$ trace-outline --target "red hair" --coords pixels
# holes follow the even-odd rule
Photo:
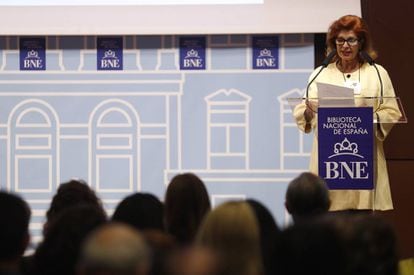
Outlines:
[[[346,15],[333,22],[329,28],[326,39],[327,51],[327,55],[334,49],[336,49],[336,45],[335,41],[338,35],[342,31],[353,31],[359,39],[359,50],[367,52],[374,60],[377,56],[377,54],[372,46],[372,40],[367,26],[363,19],[357,16],[353,15]],[[338,60],[337,54],[332,60],[333,63]],[[360,62],[365,62],[359,56]]]

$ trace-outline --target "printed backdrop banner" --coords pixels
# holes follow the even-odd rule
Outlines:
[[[369,107],[355,107],[351,108],[319,108],[318,111],[319,167],[319,175],[325,179],[330,189],[373,189],[374,176],[373,171],[373,110]]]
[[[254,36],[252,38],[253,58],[252,63],[253,61],[253,69],[278,69],[279,57],[278,58],[279,52],[279,36]]]
[[[97,37],[97,70],[123,70],[123,42],[122,37]]]
[[[204,35],[98,36],[46,36],[39,49],[46,48],[47,68],[42,71],[19,70],[19,49],[27,37],[11,36],[0,36],[0,99],[0,189],[18,193],[27,200],[32,210],[31,231],[32,249],[42,240],[42,228],[50,202],[61,184],[75,178],[84,180],[101,198],[106,211],[112,214],[122,199],[136,192],[146,192],[164,198],[170,180],[179,173],[192,172],[202,179],[209,193],[212,208],[228,200],[257,199],[268,207],[282,228],[291,222],[284,206],[284,198],[289,181],[308,168],[313,137],[298,131],[286,99],[303,95],[306,81],[314,69],[314,34],[268,34],[269,38],[278,37],[278,69],[252,70],[252,35]],[[264,44],[274,57],[274,52]],[[266,50],[261,56],[269,56]]]
[[[205,64],[206,56],[206,41],[204,36],[197,37],[180,37],[180,70],[205,70],[206,68]]]
[[[43,37],[21,37],[20,40],[20,70],[24,71],[39,70],[46,70],[46,59],[45,38]]]

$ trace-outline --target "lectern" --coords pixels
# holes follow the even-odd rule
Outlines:
[[[407,119],[399,97],[325,97],[323,98],[287,98],[288,102],[295,118],[302,116],[307,106],[314,112],[313,127],[318,139],[318,173],[327,183],[330,190],[371,190],[375,191],[375,165],[374,142],[375,132],[380,133],[386,133],[396,123],[407,123]]]

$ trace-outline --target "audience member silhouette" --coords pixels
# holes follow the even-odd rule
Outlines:
[[[260,240],[261,254],[264,270],[264,275],[269,275],[277,273],[277,269],[275,256],[276,242],[279,237],[281,232],[274,219],[270,211],[260,202],[256,200],[252,199],[245,200],[250,206],[254,212],[258,223],[260,235]]]
[[[230,201],[219,206],[209,213],[201,226],[197,238],[198,244],[212,250],[221,260],[223,274],[230,275],[255,275],[262,274],[263,270],[260,252],[260,238],[259,227],[254,213],[252,209],[246,202],[238,201]]]
[[[16,195],[0,191],[0,274],[59,275],[164,275],[274,275],[330,274],[341,275],[398,275],[398,259],[395,234],[392,227],[380,217],[375,215],[340,213],[333,215],[320,215],[327,212],[330,204],[326,183],[316,175],[309,173],[302,173],[289,184],[286,194],[286,207],[295,222],[281,233],[270,211],[260,202],[254,199],[226,202],[210,212],[210,202],[205,184],[195,174],[188,173],[175,176],[168,186],[165,197],[165,213],[162,204],[153,194],[135,193],[125,198],[117,207],[112,218],[114,222],[106,225],[106,216],[100,200],[89,186],[82,182],[74,180],[60,185],[48,211],[43,241],[29,260],[19,263],[29,242],[29,231],[30,209],[25,201]],[[89,234],[86,242],[81,253],[81,245]]]
[[[34,264],[32,274],[41,275],[71,275],[75,274],[75,266],[78,260],[81,245],[86,235],[94,229],[106,222],[106,215],[101,207],[91,204],[79,204],[63,210],[51,220],[42,242],[36,250],[34,256]]]
[[[343,240],[340,233],[334,223],[327,217],[321,216],[294,224],[283,231],[277,245],[276,250],[277,255],[275,258],[278,267],[276,275],[301,275],[305,274],[312,275],[319,275],[323,274],[330,275],[353,275],[346,273],[346,267],[347,259]]]
[[[169,274],[170,270],[169,271],[168,260],[170,255],[176,251],[178,246],[174,237],[167,233],[159,230],[146,230],[141,232],[145,239],[147,244],[150,249],[152,258],[151,264],[149,272],[150,275],[164,275]]]
[[[330,204],[328,189],[325,181],[318,176],[309,172],[304,172],[290,182],[286,192],[285,203],[286,209],[292,216],[294,222],[296,223],[304,219],[328,212]]]
[[[30,236],[28,231],[31,212],[29,206],[22,198],[17,195],[1,191],[0,192],[0,274],[20,274],[19,267],[21,258],[29,242]]]
[[[192,173],[178,174],[172,179],[167,189],[165,199],[165,222],[167,232],[174,236],[179,244],[184,245],[189,244],[193,241],[197,231],[204,217],[210,210],[210,201],[207,190],[202,180]]]
[[[164,230],[163,221],[163,205],[158,198],[151,194],[145,193],[135,193],[124,198],[117,207],[112,217],[112,221],[122,222],[130,225],[134,227],[139,230]]]
[[[146,244],[143,238],[136,229],[123,223],[110,223],[94,230],[86,240],[83,247],[78,267],[78,275],[147,275],[150,263],[150,254]]]
[[[55,195],[53,196],[50,207],[46,213],[46,222],[44,226],[44,230],[48,230],[47,229],[49,222],[63,210],[70,207],[80,204],[89,204],[98,206],[102,208],[102,203],[95,193],[86,183],[81,180],[70,180],[70,181],[60,184]]]

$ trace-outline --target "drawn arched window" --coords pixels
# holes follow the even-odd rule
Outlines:
[[[249,104],[252,98],[235,89],[226,90],[222,89],[216,92],[211,94],[205,98],[207,105],[207,169],[249,169]]]
[[[58,130],[59,124],[57,115],[54,109],[46,102],[39,100],[27,100],[16,105],[10,114],[8,124],[8,167],[10,167],[8,174],[8,187],[13,190],[24,193],[29,198],[36,194],[37,198],[49,197],[51,193],[54,193],[59,182],[59,173],[58,169],[59,163],[59,149]]]
[[[91,115],[89,124],[90,152],[90,156],[89,161],[91,170],[89,182],[99,193],[127,193],[140,190],[139,173],[138,169],[139,167],[139,118],[134,108],[127,102],[120,100],[114,99],[101,102],[95,109]]]

